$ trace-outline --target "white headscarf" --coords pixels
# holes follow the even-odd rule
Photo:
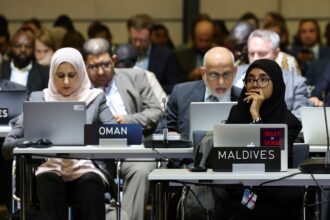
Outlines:
[[[99,94],[103,92],[101,89],[91,89],[91,85],[83,58],[80,52],[73,48],[63,48],[56,51],[53,55],[50,66],[50,72],[49,77],[48,88],[44,89],[44,96],[46,101],[79,101],[86,102],[86,106],[95,99]],[[65,62],[69,62],[68,63],[72,64],[78,75],[78,80],[80,81],[80,85],[79,89],[75,91],[69,96],[65,97],[58,93],[54,83],[54,77],[57,69],[60,64]]]

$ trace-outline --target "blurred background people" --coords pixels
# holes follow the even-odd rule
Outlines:
[[[45,29],[43,29],[36,33],[35,38],[35,49],[34,53],[36,61],[41,65],[49,66],[52,56],[56,49],[55,48],[55,41],[51,31]]]

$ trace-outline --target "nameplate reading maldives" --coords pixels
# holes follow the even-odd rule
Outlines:
[[[8,124],[9,122],[9,115],[8,108],[0,108],[0,124]]]
[[[100,139],[127,139],[127,144],[130,145],[140,145],[142,142],[142,127],[141,125],[133,124],[108,124],[106,125],[85,125],[85,145],[98,145]]]
[[[211,165],[213,170],[220,171],[232,171],[233,164],[265,164],[265,171],[280,171],[281,167],[281,162],[280,147],[214,147],[211,151],[210,156],[209,154]]]

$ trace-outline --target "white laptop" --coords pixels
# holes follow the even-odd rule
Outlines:
[[[197,130],[204,131],[211,131],[213,130],[213,126],[216,124],[224,123],[227,119],[229,115],[230,111],[232,107],[233,106],[237,104],[237,102],[192,102],[190,105],[190,138],[192,138],[192,132]]]
[[[40,139],[45,138],[49,139],[54,145],[84,145],[84,126],[86,122],[86,106],[84,102],[24,102],[23,106],[24,122],[24,138],[25,140],[34,142]]]
[[[286,171],[288,168],[288,139],[287,124],[220,124],[214,126],[214,147],[275,147],[279,147],[281,150],[281,171]]]
[[[312,147],[313,146],[317,146],[319,147],[324,146],[325,149],[327,144],[326,129],[325,121],[324,108],[322,107],[302,107],[301,109],[300,107],[302,125],[302,129],[304,138],[304,142],[308,144]],[[328,126],[330,126],[330,107],[326,107],[327,119]]]

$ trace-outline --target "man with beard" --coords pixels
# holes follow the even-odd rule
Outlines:
[[[205,53],[203,64],[199,69],[202,80],[177,84],[173,89],[173,91],[169,99],[166,110],[166,121],[164,118],[158,125],[157,132],[161,133],[167,122],[167,127],[170,132],[176,132],[182,135],[186,135],[190,134],[190,102],[212,102],[216,101],[221,102],[225,102],[236,101],[242,89],[232,86],[232,84],[236,75],[236,68],[234,65],[234,56],[229,50],[223,47],[214,47]]]
[[[151,31],[153,24],[153,22],[150,16],[146,14],[141,14],[134,16],[128,20],[127,25],[128,30],[129,34],[129,42],[135,47],[138,52],[138,59],[135,65],[155,73],[158,80],[167,94],[170,94],[174,85],[179,81],[177,80],[178,74],[178,64],[174,53],[171,49],[154,44],[152,44],[151,39]]]
[[[16,32],[12,38],[10,46],[11,61],[4,61],[1,67],[0,79],[6,79],[26,87],[28,93],[35,91],[40,91],[48,86],[49,68],[40,65],[35,62],[34,57],[34,41],[35,43],[34,35],[28,30],[21,29]]]
[[[177,57],[179,62],[180,72],[181,73],[180,77],[180,81],[183,82],[201,79],[201,75],[199,69],[202,65],[204,54],[213,46],[214,40],[214,25],[212,21],[208,15],[202,14],[193,22],[191,35],[193,44],[191,47],[179,49],[176,52]]]

